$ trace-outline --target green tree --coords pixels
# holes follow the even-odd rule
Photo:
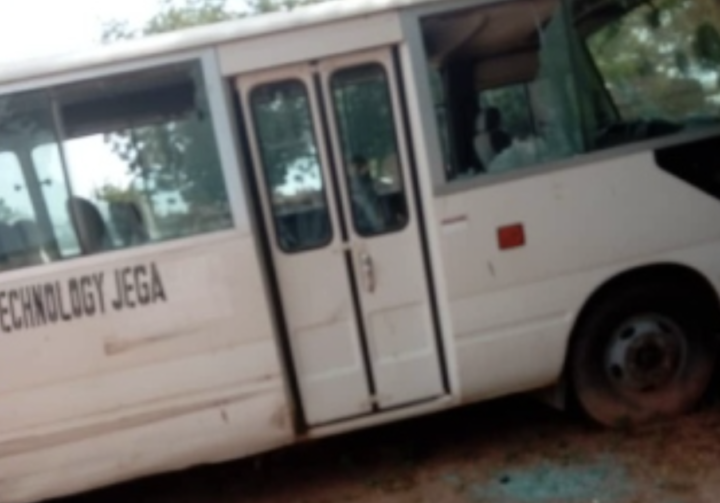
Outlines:
[[[247,0],[247,3],[252,14],[257,14],[281,11],[290,11],[298,7],[313,4],[321,3],[328,0]]]
[[[589,46],[601,72],[622,106],[626,108],[628,115],[683,117],[689,112],[696,111],[704,105],[698,76],[704,72],[717,72],[720,64],[720,6],[716,0],[655,0],[642,3],[619,20],[601,30],[590,38]],[[641,103],[658,108],[657,110],[638,110]]]
[[[102,35],[102,40],[107,43],[120,40],[152,35],[169,32],[191,27],[216,23],[241,17],[245,14],[228,8],[226,0],[185,0],[181,3],[171,0],[161,0],[159,12],[143,26],[139,28],[133,28],[126,20],[114,20],[105,25]]]
[[[130,203],[138,203],[142,198],[141,193],[133,186],[126,188],[117,186],[117,185],[107,183],[95,190],[95,195],[96,199],[111,203],[121,203],[125,202]]]
[[[155,190],[171,189],[180,191],[185,199],[191,206],[206,207],[215,203],[224,192],[224,187],[215,167],[220,164],[216,157],[213,130],[201,121],[191,120],[167,127],[154,126],[116,133],[106,137],[114,150],[143,181],[146,188],[151,186]],[[162,0],[158,13],[143,26],[134,28],[124,21],[113,21],[104,27],[102,38],[106,43],[163,33],[240,18],[244,16],[283,10],[291,10],[301,5],[318,3],[325,0],[247,0],[249,11],[245,12],[234,11],[228,8],[226,0]],[[284,154],[294,157],[272,166],[279,171],[271,177],[282,185],[288,168],[307,155],[311,145]],[[295,108],[299,105],[295,99],[278,104],[268,118],[278,128],[283,128],[283,119],[295,114],[288,107]]]

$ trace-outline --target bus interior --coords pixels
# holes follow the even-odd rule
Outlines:
[[[701,63],[693,53],[700,31],[698,25],[688,39],[696,41],[673,48],[688,61],[691,71],[683,71],[674,62],[655,63],[662,55],[662,48],[653,54],[641,53],[643,72],[605,70],[604,59],[607,47],[617,46],[630,31],[646,31],[648,37],[661,37],[684,21],[686,31],[692,8],[675,1],[657,1],[577,0],[571,3],[557,0],[522,0],[480,6],[424,18],[422,28],[436,115],[448,179],[498,172],[570,157],[578,154],[672,134],[693,126],[717,122],[718,109],[696,76]],[[650,92],[640,100],[636,94],[649,87]]]

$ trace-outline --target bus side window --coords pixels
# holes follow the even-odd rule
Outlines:
[[[584,0],[574,0],[574,16],[582,20],[577,27],[586,56],[582,63],[597,75],[598,88],[595,92],[598,114],[609,107],[614,113],[611,121],[605,121],[593,130],[591,148],[600,149],[675,133],[682,130],[716,126],[720,123],[719,81],[717,69],[720,62],[716,48],[720,42],[720,7],[717,2],[703,1],[667,3],[656,6],[651,3],[630,2],[622,10],[610,5],[595,8]]]
[[[67,167],[74,196],[81,197],[98,210],[92,221],[103,221],[107,227],[102,248],[133,246],[228,228],[232,222],[216,139],[199,63],[179,63],[168,66],[61,87],[57,91],[64,126]],[[90,206],[83,204],[85,217],[90,218]]]
[[[227,229],[233,224],[211,115],[199,61],[173,64],[40,90],[0,96],[0,213],[3,265],[16,267]]]
[[[520,169],[572,156],[582,151],[581,121],[570,59],[570,34],[567,28],[562,4],[559,0],[535,1],[517,0],[447,13],[424,19],[422,25],[427,61],[440,77],[433,80],[432,87],[442,86],[442,91],[434,93],[443,97],[445,124],[438,124],[442,144],[449,145],[451,168],[446,170],[455,178]]]
[[[0,152],[0,220],[8,222],[18,218],[34,218],[35,214],[21,165],[16,155],[9,152]]]
[[[720,124],[720,105],[717,67],[720,59],[712,50],[720,42],[720,7],[711,2],[689,2],[656,6],[646,3],[543,0],[515,0],[429,16],[421,22],[436,119],[449,179],[515,170],[573,157],[578,154]],[[487,111],[501,118],[493,121],[511,136],[510,144],[499,149],[491,145]]]
[[[3,268],[13,268],[47,262],[49,245],[51,240],[42,230],[35,220],[36,214],[30,194],[28,181],[16,155],[8,152],[2,152],[0,156],[0,221],[3,225],[0,229],[0,263]]]

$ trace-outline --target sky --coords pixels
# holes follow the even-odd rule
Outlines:
[[[159,0],[27,0],[13,1],[5,0],[0,5],[0,70],[3,65],[21,60],[58,54],[78,49],[99,42],[104,23],[113,20],[124,20],[135,26],[141,25],[159,10]],[[228,7],[243,9],[243,0],[229,0]]]
[[[4,2],[0,9],[0,65],[20,60],[57,54],[77,49],[99,41],[102,30],[103,23],[114,19],[126,20],[134,25],[141,24],[157,10],[157,2],[153,0],[28,0],[13,2]]]

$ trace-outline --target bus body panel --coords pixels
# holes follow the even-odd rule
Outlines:
[[[0,344],[0,368],[13,369],[3,375],[0,397],[0,492],[3,501],[20,502],[74,492],[142,475],[250,454],[288,443],[292,437],[291,413],[252,238],[232,232],[222,238],[198,239],[172,245],[162,253],[155,253],[152,246],[137,251],[131,259],[109,253],[91,261],[72,261],[60,264],[59,271],[32,278],[4,282],[0,300],[0,321],[12,324],[12,309],[17,317],[19,306],[14,293],[34,284],[59,285],[65,314],[73,314],[76,285],[86,285],[82,317],[56,322],[3,334]],[[166,299],[146,300],[145,293],[159,295],[159,284],[141,283],[151,276],[135,272],[139,266],[155,267]],[[114,303],[125,269],[134,271],[125,278],[140,277],[131,290],[125,289],[125,304]],[[103,274],[104,299],[83,278]],[[56,290],[48,289],[48,298],[60,299]],[[91,298],[97,303],[93,315],[88,308]]]
[[[398,12],[391,11],[299,29],[289,32],[282,37],[272,34],[245,40],[239,40],[225,43],[217,47],[218,57],[222,74],[227,77],[233,77],[239,74],[284,66],[289,64],[344,54],[390,45],[402,41],[403,34],[399,22]],[[366,35],[372,33],[371,38]]]
[[[470,189],[438,197],[435,202],[436,220],[441,241],[448,300],[463,400],[485,398],[548,385],[555,381],[562,370],[568,339],[578,314],[594,291],[612,277],[641,266],[667,263],[685,265],[702,273],[717,290],[720,285],[720,269],[715,258],[720,244],[720,205],[718,201],[657,167],[652,150],[517,179]],[[500,250],[499,229],[518,224],[523,227],[525,243],[517,248]]]

